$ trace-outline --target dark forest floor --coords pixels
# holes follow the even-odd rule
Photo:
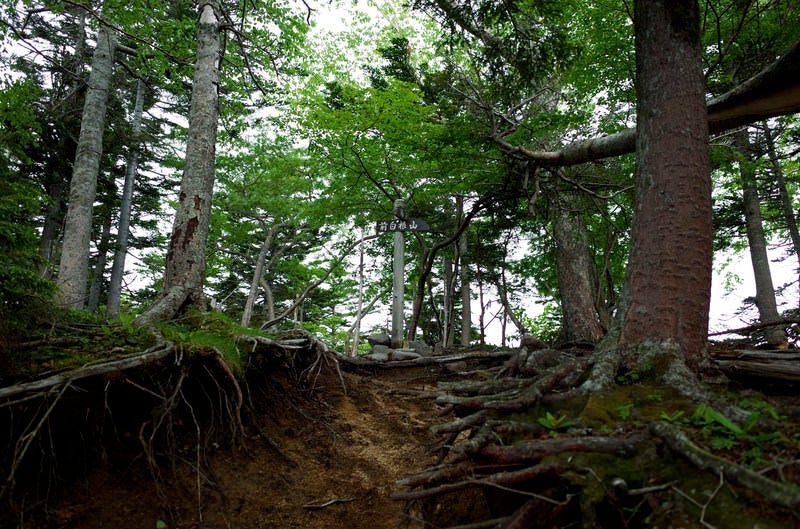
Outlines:
[[[18,475],[18,486],[2,500],[10,507],[0,518],[1,526],[49,529],[126,527],[151,528],[362,528],[617,527],[800,528],[794,509],[780,506],[726,480],[712,469],[701,470],[657,439],[639,443],[635,451],[624,448],[595,454],[577,445],[585,439],[607,436],[624,444],[643,437],[656,419],[682,427],[699,446],[797,490],[800,482],[800,393],[794,383],[756,381],[716,382],[716,390],[739,402],[753,402],[765,415],[777,415],[766,429],[735,432],[712,416],[698,417],[693,409],[673,407],[671,394],[626,374],[614,396],[546,409],[537,406],[534,416],[513,415],[514,424],[529,425],[496,442],[502,450],[510,440],[532,447],[552,447],[552,454],[501,463],[496,449],[479,451],[470,462],[459,448],[480,435],[467,427],[448,436],[430,429],[468,415],[462,406],[442,402],[442,383],[451,389],[493,379],[504,362],[499,358],[395,368],[321,361],[302,371],[277,363],[249,375],[243,390],[240,426],[230,404],[233,391],[206,366],[193,366],[195,384],[184,383],[172,365],[107,374],[70,387],[40,433],[51,440],[35,444]],[[157,411],[146,390],[165,396],[180,386],[169,418]],[[156,433],[152,425],[161,419],[170,423]]]

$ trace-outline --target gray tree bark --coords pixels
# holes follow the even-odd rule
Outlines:
[[[145,87],[144,82],[140,79],[137,84],[137,88],[133,114],[132,129],[134,141],[130,148],[130,153],[126,165],[126,171],[121,200],[115,252],[110,281],[107,303],[106,316],[111,319],[119,317],[121,300],[122,282],[128,246],[133,191],[137,173],[140,148],[140,137],[142,126],[142,119],[144,107],[144,97]]]
[[[107,263],[111,237],[111,213],[108,212],[104,221],[101,235],[97,245],[98,250],[92,275],[87,304],[87,310],[93,313],[97,312],[100,302],[101,293],[103,288],[103,279]]]
[[[761,322],[768,322],[777,321],[779,317],[767,250],[767,244],[763,226],[761,211],[761,203],[756,183],[752,160],[753,155],[747,129],[743,129],[735,134],[734,139],[735,146],[742,154],[744,159],[739,165],[742,184],[743,201],[746,233],[748,241],[749,253],[753,270],[756,290],[755,301]],[[771,327],[765,329],[765,337],[770,346],[781,346],[786,344],[786,331],[781,327]]]
[[[81,309],[85,307],[89,258],[89,247],[92,229],[92,214],[103,147],[103,136],[107,103],[113,69],[115,38],[102,26],[98,32],[81,123],[81,128],[70,188],[68,210],[66,215],[62,249],[57,281],[60,304],[68,308]]]
[[[60,143],[59,153],[48,161],[46,167],[46,178],[44,185],[48,195],[48,202],[45,208],[43,223],[39,246],[39,256],[43,259],[39,274],[44,278],[53,280],[54,266],[59,259],[57,253],[59,249],[56,243],[64,220],[66,201],[65,196],[69,186],[69,179],[72,169],[70,162],[75,160],[75,141],[70,133],[63,133]],[[85,23],[87,14],[86,10],[78,10],[75,28],[75,48],[72,61],[67,65],[68,72],[65,83],[67,93],[63,104],[65,108],[77,108],[81,73],[83,66],[86,46]]]
[[[182,180],[165,267],[165,273],[162,290],[153,306],[135,320],[136,325],[141,326],[172,318],[188,303],[205,309],[203,290],[206,268],[206,246],[209,230],[213,189],[215,177],[215,157],[217,126],[219,112],[218,99],[220,40],[219,35],[220,19],[218,2],[202,3],[197,29],[197,50],[189,118],[189,129]]]
[[[259,287],[262,283],[267,262],[267,256],[272,246],[272,241],[277,230],[284,226],[284,222],[266,228],[265,224],[263,225],[266,229],[266,235],[258,255],[256,261],[248,295],[243,312],[241,320],[241,325],[245,327],[249,326],[251,321],[255,301],[258,295]],[[268,319],[274,319],[274,305],[268,309]],[[271,289],[268,288],[268,298],[271,302]]]
[[[465,347],[471,345],[472,330],[471,321],[472,317],[471,304],[471,286],[469,265],[466,259],[467,249],[467,237],[465,231],[459,239],[460,269],[460,282],[462,311],[461,328],[461,345]]]
[[[716,133],[769,118],[800,112],[800,79],[796,73],[800,68],[800,40],[776,61],[761,72],[725,94],[707,103],[707,111],[702,114],[707,117],[709,132]],[[523,146],[511,145],[498,135],[491,138],[507,152],[538,163],[542,165],[565,166],[580,164],[634,152],[637,147],[637,129],[631,128],[609,135],[575,142],[567,145],[558,151],[534,151]]]
[[[598,304],[599,282],[595,260],[588,242],[588,233],[578,205],[580,199],[572,193],[561,191],[551,207],[552,223],[559,292],[563,317],[560,340],[567,343],[598,343],[605,333],[596,308]]]
[[[767,153],[770,160],[773,175],[779,192],[783,214],[793,245],[793,251],[798,261],[798,273],[800,273],[800,230],[798,226],[791,198],[787,190],[786,179],[776,151],[772,131],[768,123],[764,122],[763,127],[767,149]],[[800,280],[798,284],[800,287]]]

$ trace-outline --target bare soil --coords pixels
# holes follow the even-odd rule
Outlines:
[[[202,450],[192,444],[191,427],[184,432],[182,455],[172,468],[163,470],[155,477],[133,447],[130,454],[108,454],[105,464],[71,487],[65,495],[50,500],[48,520],[16,524],[31,527],[100,529],[109,527],[168,528],[371,528],[422,527],[412,512],[406,512],[404,503],[390,499],[397,480],[433,464],[438,440],[429,432],[429,427],[446,419],[432,400],[408,396],[409,390],[424,390],[436,384],[427,369],[393,370],[340,374],[328,367],[306,386],[284,371],[271,374],[258,385],[250,382],[250,400],[255,410],[245,436],[226,446],[209,445]]]

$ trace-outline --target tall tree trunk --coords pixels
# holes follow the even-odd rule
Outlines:
[[[768,156],[770,160],[773,175],[775,180],[775,184],[778,189],[784,218],[793,244],[793,251],[798,261],[798,273],[800,273],[800,232],[791,199],[787,190],[786,180],[777,153],[771,128],[768,122],[764,122],[763,127]],[[800,280],[797,285],[800,286]]]
[[[63,160],[54,161],[48,171],[45,187],[48,195],[48,201],[44,213],[44,222],[39,244],[39,255],[42,259],[40,270],[41,278],[52,279],[52,268],[56,258],[56,241],[59,230],[62,225],[65,207],[64,194],[66,183],[68,178],[64,171],[59,171],[56,166],[63,167]]]
[[[108,254],[110,246],[112,220],[110,210],[103,221],[103,227],[100,239],[97,244],[98,251],[92,276],[87,303],[87,310],[92,313],[97,312],[103,287],[103,279],[108,259]]]
[[[109,287],[106,315],[112,319],[119,317],[123,276],[128,245],[133,192],[138,166],[140,147],[145,86],[143,81],[139,78],[137,85],[132,124],[133,141],[127,162],[120,207],[116,246]]]
[[[470,270],[466,259],[467,249],[467,236],[465,231],[460,238],[458,243],[460,258],[460,285],[462,310],[461,327],[461,345],[466,347],[470,345],[472,336],[471,294]]]
[[[507,319],[511,319],[520,336],[524,335],[527,331],[521,319],[516,315],[508,297],[508,287],[506,275],[506,269],[505,264],[502,265],[496,286],[501,304],[503,308],[503,335],[502,339],[503,345],[505,345],[506,335],[506,323]]]
[[[467,232],[464,230],[458,240],[457,247],[457,251],[459,266],[459,279],[461,298],[461,331],[460,342],[462,346],[469,346],[471,342],[472,327],[471,324],[471,299],[470,276],[469,266],[466,257],[468,247]],[[463,195],[458,195],[457,200],[457,216],[460,222],[463,216],[463,205],[464,199]]]
[[[65,223],[62,250],[57,282],[60,293],[60,302],[64,307],[81,309],[85,306],[88,272],[88,253],[92,230],[92,214],[102,153],[107,101],[112,77],[115,46],[115,40],[105,28],[101,27],[98,33],[83,111],[80,132],[70,188],[68,208]]]
[[[79,131],[73,132],[67,122],[60,128],[48,131],[51,137],[48,141],[58,144],[57,154],[51,156],[46,165],[44,187],[49,199],[44,209],[44,219],[39,246],[39,255],[42,259],[40,274],[43,278],[52,279],[54,274],[54,266],[59,259],[56,242],[64,221],[66,209],[66,191],[76,155],[76,142],[74,138],[79,136]],[[66,94],[63,104],[65,108],[77,108],[79,104],[81,73],[85,64],[86,37],[85,32],[86,10],[80,10],[77,15],[78,19],[75,28],[75,47],[72,59],[66,66],[68,72],[65,83]]]
[[[245,327],[249,326],[251,321],[253,310],[260,285],[265,271],[267,255],[272,246],[272,241],[277,230],[284,226],[284,222],[267,228],[265,224],[262,225],[267,231],[264,241],[257,257],[248,295],[243,312],[241,320],[241,325]],[[272,309],[272,317],[274,317],[274,306]]]
[[[580,199],[576,194],[561,191],[551,207],[553,236],[555,243],[555,257],[563,318],[560,340],[567,343],[598,343],[605,333],[597,312],[599,287],[599,282],[595,260],[588,242],[588,233],[580,211],[575,209]]]
[[[477,270],[478,296],[480,308],[480,312],[478,316],[478,324],[480,345],[486,345],[486,326],[485,322],[486,318],[486,311],[487,307],[485,302],[484,287],[483,274],[482,276],[480,265],[476,268]]]
[[[761,205],[754,172],[752,148],[746,127],[734,135],[734,143],[737,149],[742,155],[743,159],[739,164],[742,183],[745,224],[750,256],[754,277],[756,290],[755,301],[761,322],[777,321],[779,317],[769,261],[766,238],[764,232],[761,211]],[[764,330],[766,340],[770,346],[786,346],[786,331],[780,327],[771,327]]]
[[[218,96],[220,41],[219,34],[220,18],[217,2],[202,4],[197,27],[197,52],[189,117],[189,129],[181,188],[165,265],[165,273],[162,290],[153,306],[135,320],[136,325],[146,325],[155,321],[170,319],[188,303],[204,308],[203,287],[206,269],[206,246],[209,230],[212,197],[215,174],[215,154],[218,114]]]
[[[663,355],[670,359],[664,367],[671,376],[679,372],[686,376],[685,367],[697,369],[706,357],[706,350],[712,269],[712,201],[704,82],[701,65],[698,0],[638,0],[633,3],[636,48],[637,136],[636,144],[637,169],[630,259],[617,319],[605,345],[616,351],[615,362],[625,358],[646,362],[654,360],[645,356],[624,356],[623,351]],[[593,384],[606,385],[614,381],[613,362],[603,363]]]

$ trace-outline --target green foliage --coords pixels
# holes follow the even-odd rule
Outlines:
[[[642,381],[644,376],[654,368],[651,364],[643,364],[637,368],[620,372],[616,377],[617,382],[622,385],[634,384]]]
[[[45,303],[54,292],[53,284],[42,278],[39,271],[43,263],[38,254],[38,237],[34,220],[40,212],[40,205],[44,198],[38,187],[24,176],[24,168],[30,161],[26,153],[38,140],[37,120],[33,108],[40,90],[29,81],[18,81],[6,87],[0,94],[0,177],[0,320],[6,332],[12,332],[32,317],[31,310],[39,304]],[[4,333],[0,328],[0,336]]]
[[[562,414],[555,416],[548,411],[547,411],[544,417],[537,418],[537,422],[549,430],[554,431],[566,429],[575,425],[575,423]]]
[[[617,413],[620,420],[626,421],[630,419],[632,415],[632,411],[635,405],[633,403],[629,403],[616,408]]]
[[[522,320],[529,334],[537,337],[546,343],[556,343],[561,331],[561,322],[562,316],[560,308],[557,304],[552,303],[545,304],[541,313],[532,317],[528,317],[523,315]]]
[[[190,308],[188,313],[180,320],[172,322],[163,322],[159,324],[159,328],[165,337],[174,342],[176,347],[188,354],[200,354],[211,351],[220,354],[233,373],[240,377],[244,376],[247,355],[239,349],[239,338],[244,335],[260,334],[252,329],[242,327],[220,312],[202,312]]]

